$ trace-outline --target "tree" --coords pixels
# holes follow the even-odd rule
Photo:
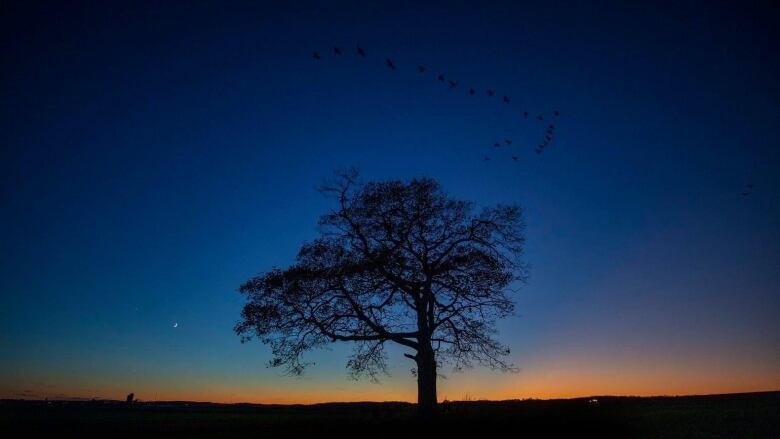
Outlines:
[[[354,352],[346,365],[354,377],[366,376],[376,380],[380,373],[386,373],[387,357],[384,348],[389,343],[396,343],[411,351],[403,354],[416,363],[419,411],[424,414],[435,413],[437,405],[436,385],[439,368],[448,363],[459,369],[477,364],[505,371],[514,369],[505,359],[510,351],[494,338],[496,321],[511,314],[514,308],[509,288],[513,282],[524,280],[524,267],[521,261],[524,228],[520,208],[515,206],[497,206],[474,213],[473,203],[448,198],[436,181],[429,178],[360,184],[355,171],[338,174],[336,179],[320,188],[322,192],[335,198],[337,207],[319,219],[319,238],[302,246],[293,265],[285,269],[275,268],[244,283],[239,289],[247,300],[235,329],[244,342],[254,337],[271,346],[273,357],[269,366],[283,366],[290,374],[301,374],[308,364],[301,357],[307,351],[334,342],[354,342]]]

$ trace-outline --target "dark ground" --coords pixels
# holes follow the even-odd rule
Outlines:
[[[188,403],[183,402],[127,404],[115,401],[75,402],[55,402],[6,400],[0,401],[0,437],[224,437],[228,438],[247,437],[409,437],[434,432],[436,437],[448,436],[496,434],[502,437],[529,437],[574,436],[578,437],[751,438],[780,438],[780,392],[702,396],[637,398],[631,397],[596,397],[599,402],[593,403],[587,399],[506,401],[498,402],[459,402],[442,404],[442,413],[436,420],[421,422],[416,419],[414,405],[403,403],[357,403],[286,406],[271,405]]]

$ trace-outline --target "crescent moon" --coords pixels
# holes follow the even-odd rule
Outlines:
[[[173,328],[177,328],[178,327],[178,323],[176,322],[174,322],[173,327]]]

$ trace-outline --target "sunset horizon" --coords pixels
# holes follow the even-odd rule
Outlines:
[[[454,431],[494,419],[516,426],[530,419],[533,434],[554,423],[561,431],[623,437],[772,437],[780,427],[780,289],[780,7],[770,2],[479,1],[265,2],[31,2],[12,0],[0,3],[0,85],[0,435],[6,425],[38,434],[60,431],[162,435],[168,427],[180,436],[248,435],[263,431],[301,434],[356,420],[368,430],[402,429],[408,419]],[[325,403],[404,401],[415,407],[350,408],[170,410],[140,403],[156,401],[304,405]],[[586,402],[442,407],[442,402],[580,399],[601,396],[649,398],[594,407]],[[96,399],[122,404],[44,404],[21,400],[90,401]],[[723,395],[719,398],[657,402],[648,397]]]

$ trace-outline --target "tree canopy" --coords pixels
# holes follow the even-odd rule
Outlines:
[[[525,270],[520,258],[524,242],[521,209],[516,206],[495,206],[476,212],[473,203],[449,198],[436,181],[428,178],[399,181],[359,183],[355,172],[345,172],[321,188],[322,192],[333,197],[336,207],[319,218],[319,237],[301,247],[294,264],[284,269],[276,268],[248,280],[239,289],[248,298],[235,331],[245,340],[255,337],[271,347],[273,358],[269,365],[284,367],[291,374],[301,374],[308,364],[303,358],[305,352],[335,342],[354,342],[354,350],[347,364],[353,376],[368,376],[373,379],[386,370],[387,358],[385,347],[390,341],[410,350],[405,356],[416,361],[421,403],[426,391],[427,404],[435,404],[435,383],[438,368],[447,362],[457,369],[477,364],[506,371],[514,368],[505,360],[510,350],[496,340],[496,321],[514,312],[511,284],[525,279]]]

